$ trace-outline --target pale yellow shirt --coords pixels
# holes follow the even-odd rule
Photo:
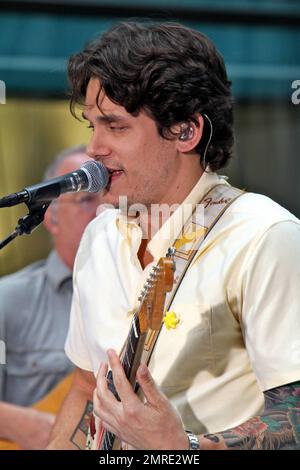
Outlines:
[[[177,328],[168,330],[163,327],[151,360],[150,369],[157,383],[179,411],[185,426],[196,433],[221,431],[237,425],[262,411],[263,405],[263,391],[300,379],[300,220],[268,198],[260,195],[247,193],[232,204],[205,240],[176,295],[172,309],[181,320]],[[106,349],[113,348],[120,351],[126,339],[130,324],[132,311],[136,305],[140,289],[153,263],[143,271],[137,257],[142,235],[141,229],[133,219],[129,221],[116,210],[106,210],[89,225],[83,237],[77,257],[74,272],[74,293],[69,332],[66,344],[66,353],[77,366],[97,374],[100,361],[107,362]],[[195,205],[211,187],[219,183],[228,184],[214,173],[204,173],[184,203],[169,219],[151,241],[148,247],[156,263],[174,241],[189,213],[183,209],[186,204]]]

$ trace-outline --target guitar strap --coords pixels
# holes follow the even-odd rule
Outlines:
[[[208,191],[194,210],[192,214],[183,227],[173,246],[169,248],[167,255],[173,257],[175,264],[174,282],[172,290],[166,295],[165,312],[169,312],[179,287],[181,284],[188,269],[197,255],[200,256],[200,250],[207,236],[215,226],[230,205],[245,192],[228,184],[221,183],[215,186]],[[142,357],[142,362],[149,364],[151,356],[162,327],[156,331],[150,331],[147,336]]]

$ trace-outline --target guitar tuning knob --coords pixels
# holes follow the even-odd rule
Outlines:
[[[176,252],[176,248],[174,246],[170,246],[172,247],[169,247],[167,252],[166,257],[170,258],[174,258]]]

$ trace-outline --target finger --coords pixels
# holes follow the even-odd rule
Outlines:
[[[108,365],[105,363],[100,363],[100,365],[97,376],[96,384],[96,388],[97,394],[99,398],[100,399],[106,395],[109,391],[108,385],[107,378]]]
[[[97,399],[96,404],[97,402],[97,413],[99,413],[100,409],[104,409],[109,411],[109,413],[117,415],[120,411],[120,404],[119,402],[109,388],[108,383],[107,377],[108,365],[105,363],[101,363],[98,372],[97,377],[96,388],[94,392],[94,409],[95,407],[95,400]]]
[[[107,363],[101,362],[100,363],[97,375],[97,379],[101,376],[106,375],[108,366]]]
[[[106,363],[102,363],[99,368],[97,376],[96,386],[98,390],[104,393],[109,395],[112,391],[109,385],[113,382],[112,381],[109,377],[111,373],[110,371],[108,374],[108,366]]]
[[[107,354],[108,354],[109,361],[112,371],[113,375],[113,379],[115,387],[120,399],[124,406],[135,404],[139,404],[140,401],[135,394],[131,385],[126,376],[122,365],[119,357],[114,350],[108,350]]]
[[[117,420],[113,413],[112,413],[110,409],[107,409],[103,401],[104,400],[99,399],[96,388],[93,395],[94,413],[100,420],[101,421],[100,425],[103,425],[104,422],[109,424],[109,426],[115,430],[118,428],[117,421]],[[116,411],[116,409],[114,406],[114,411]]]
[[[100,363],[100,364],[97,375],[96,383],[97,389],[99,384],[100,387],[100,383],[102,386],[102,382],[106,381],[106,377],[108,369],[108,365],[105,363]]]
[[[156,385],[154,380],[148,368],[145,364],[141,363],[137,371],[137,379],[139,384],[148,403],[154,407],[158,407],[161,403],[165,402],[166,398],[160,391]]]

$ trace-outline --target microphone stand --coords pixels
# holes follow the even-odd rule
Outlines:
[[[0,242],[0,250],[6,246],[18,236],[26,234],[31,234],[33,230],[37,228],[41,224],[44,219],[45,213],[49,206],[51,201],[43,202],[39,201],[41,202],[33,204],[28,203],[26,204],[29,210],[29,213],[18,220],[18,224],[15,229],[10,235]]]

